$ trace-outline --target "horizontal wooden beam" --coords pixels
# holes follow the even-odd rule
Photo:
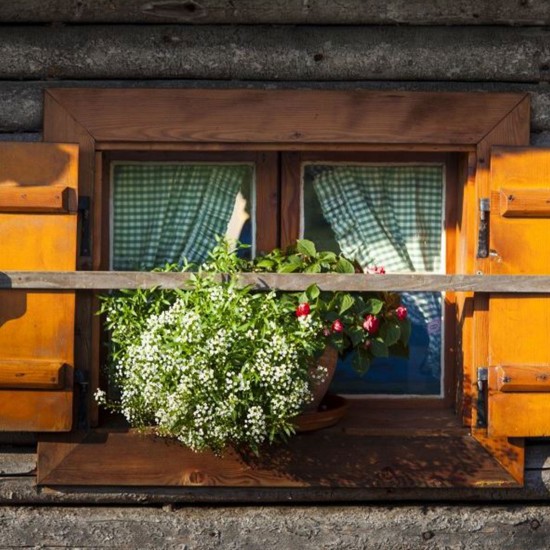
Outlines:
[[[0,186],[0,212],[4,212],[25,213],[25,212],[48,213],[76,212],[77,208],[77,202],[75,190],[67,187],[55,186],[46,186],[41,187],[37,186],[30,186],[26,187],[18,186]]]
[[[200,24],[349,24],[386,25],[391,24],[414,25],[549,25],[550,15],[546,0],[531,0],[525,3],[514,0],[500,0],[496,2],[481,2],[477,0],[441,0],[437,2],[424,2],[400,0],[340,0],[336,3],[319,0],[287,0],[275,2],[271,0],[160,0],[92,0],[73,2],[65,0],[20,0],[16,2],[0,2],[0,21],[11,23],[39,23],[56,22],[79,23],[149,23],[174,22]]]
[[[39,389],[43,388],[48,389],[60,388],[63,384],[63,372],[64,366],[63,362],[35,359],[20,359],[6,360],[2,359],[0,362],[0,388],[4,389],[6,388],[15,389],[19,388],[28,389],[34,388]]]
[[[534,84],[502,82],[459,82],[425,81],[419,64],[419,73],[416,81],[390,81],[370,80],[338,82],[327,79],[323,81],[307,80],[310,76],[304,73],[298,81],[268,81],[258,72],[259,80],[246,82],[215,80],[117,80],[116,66],[112,66],[112,74],[108,80],[60,81],[17,82],[7,81],[0,81],[0,131],[9,132],[39,132],[42,128],[43,120],[43,94],[49,88],[93,88],[98,89],[111,88],[215,89],[242,88],[253,89],[276,88],[346,90],[456,92],[529,93],[531,100],[531,128],[533,132],[550,131],[550,92],[547,87]],[[488,76],[486,80],[493,78]]]
[[[548,80],[548,69],[545,61],[548,50],[548,33],[542,28],[473,27],[372,27],[367,29],[357,26],[242,26],[147,25],[138,29],[133,25],[67,26],[5,26],[0,27],[0,80],[127,79],[153,79],[292,80],[318,80],[363,81],[367,80],[500,81],[531,83]]]
[[[361,274],[284,274],[261,273],[241,273],[239,277],[241,285],[251,285],[258,290],[302,291],[315,283],[323,290],[374,291],[434,291],[510,293],[550,293],[550,276],[503,276],[412,274],[367,275]],[[95,290],[153,288],[157,287],[166,289],[185,288],[192,273],[180,273],[105,271],[55,272],[5,271],[0,273],[0,289],[55,290]],[[228,276],[218,275],[220,280]]]

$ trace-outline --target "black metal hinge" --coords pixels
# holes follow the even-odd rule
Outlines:
[[[489,255],[489,228],[490,206],[490,198],[481,198],[479,201],[479,215],[480,217],[479,222],[478,237],[477,258],[487,258]]]
[[[487,367],[477,368],[477,392],[478,390],[476,407],[477,411],[477,417],[476,426],[479,428],[488,428],[487,418],[487,414],[488,372]]]
[[[80,220],[80,242],[79,255],[82,257],[89,257],[91,254],[91,244],[90,221],[90,206],[91,202],[89,196],[80,196],[78,200],[78,213]]]

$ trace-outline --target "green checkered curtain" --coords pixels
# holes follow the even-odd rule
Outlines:
[[[199,263],[206,259],[208,253],[216,243],[215,236],[225,234],[241,184],[252,177],[252,167],[244,165],[130,164],[114,166],[113,204],[113,254],[112,264],[114,270],[148,270],[169,263],[180,263],[184,257],[193,262]]]
[[[313,184],[325,217],[331,226],[337,241],[344,255],[355,258],[364,269],[370,266],[384,266],[387,272],[436,272],[440,270],[441,252],[443,189],[442,168],[437,166],[336,166],[332,167],[320,167],[314,179]],[[423,370],[434,375],[439,375],[441,360],[441,294],[423,292],[414,294],[402,293],[402,300],[408,309],[411,322],[426,326],[429,337],[428,355]]]

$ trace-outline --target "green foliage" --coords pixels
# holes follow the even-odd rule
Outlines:
[[[366,373],[373,357],[386,357],[391,353],[402,354],[409,340],[411,328],[408,320],[398,320],[395,311],[400,304],[399,294],[383,292],[356,293],[339,291],[335,292],[321,291],[317,285],[311,285],[304,293],[286,295],[300,303],[309,302],[313,314],[319,317],[323,325],[323,336],[328,345],[335,347],[342,355],[356,349],[352,365],[359,374]],[[256,259],[253,263],[253,270],[257,272],[302,273],[363,273],[361,267],[355,262],[333,252],[317,251],[313,242],[303,239],[285,251],[278,249]],[[367,331],[363,325],[367,315],[375,316],[378,321],[377,331]],[[333,324],[339,320],[345,329],[341,332],[333,331]]]
[[[405,352],[410,332],[410,321],[398,319],[395,311],[399,304],[399,296],[392,293],[323,292],[315,283],[300,293],[255,292],[238,284],[238,272],[319,273],[352,273],[361,271],[357,264],[332,252],[317,251],[314,243],[303,239],[287,251],[275,250],[252,261],[239,258],[237,248],[221,238],[207,260],[190,279],[189,288],[182,290],[124,290],[101,297],[101,309],[110,337],[109,377],[118,389],[119,397],[109,405],[121,411],[133,426],[154,426],[159,435],[175,437],[194,450],[212,449],[219,454],[228,445],[258,453],[262,444],[286,438],[294,432],[292,419],[310,398],[311,362],[329,344],[342,353],[354,350],[353,366],[360,373],[366,373],[373,358]],[[189,271],[191,266],[165,265],[160,271]]]

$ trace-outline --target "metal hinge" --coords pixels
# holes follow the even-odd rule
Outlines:
[[[89,257],[91,254],[91,243],[90,220],[90,206],[91,202],[89,196],[80,196],[78,200],[78,212],[80,220],[80,242],[79,255],[82,257]]]
[[[88,377],[88,373],[82,369],[76,368],[75,371],[75,383],[78,392],[77,399],[77,428],[83,430],[89,430],[88,409],[88,392],[89,386]]]
[[[479,201],[479,222],[478,237],[477,258],[487,258],[489,255],[489,217],[491,204],[489,198],[481,198]]]
[[[487,428],[487,404],[488,368],[482,367],[477,369],[477,391],[478,391],[476,407],[477,411],[477,419],[476,426],[479,428]]]

